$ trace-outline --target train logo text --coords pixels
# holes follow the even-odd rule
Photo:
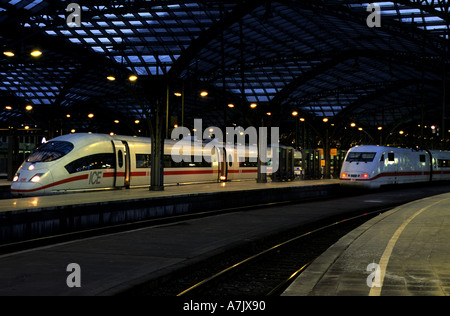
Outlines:
[[[101,184],[102,174],[104,172],[100,171],[91,171],[89,177],[89,185],[92,185]]]

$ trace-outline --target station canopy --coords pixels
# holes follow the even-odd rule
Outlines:
[[[346,0],[308,1],[177,1],[165,0],[91,1],[77,0],[81,10],[79,26],[68,23],[70,1],[20,0],[1,0],[0,5],[0,41],[3,51],[0,57],[0,128],[18,128],[25,124],[39,128],[98,132],[137,133],[146,117],[153,115],[158,103],[164,112],[168,109],[168,125],[184,125],[192,128],[194,118],[202,118],[205,125],[223,126],[269,124],[282,127],[292,126],[294,111],[310,122],[320,122],[325,117],[343,126],[353,122],[366,127],[392,127],[403,124],[442,124],[445,129],[447,94],[449,5],[446,0],[375,2],[380,8],[379,24],[369,28],[367,21],[370,13],[367,2]],[[43,54],[35,58],[29,54],[36,49]],[[209,92],[207,96],[200,96],[201,91]],[[132,74],[138,79],[129,81]],[[32,110],[24,109],[31,104]]]

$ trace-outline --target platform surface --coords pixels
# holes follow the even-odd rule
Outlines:
[[[341,296],[345,295],[368,296],[450,296],[450,192],[409,203],[378,216],[353,231],[342,238],[312,263],[294,282],[282,295],[288,296]]]
[[[175,196],[190,194],[210,194],[218,192],[266,189],[272,189],[294,187],[338,184],[339,180],[308,180],[304,181],[300,180],[287,182],[278,182],[256,183],[256,180],[226,182],[222,183],[212,183],[166,186],[163,191],[151,191],[147,188],[142,188],[115,190],[106,190],[91,192],[73,193],[47,196],[18,198],[14,199],[0,200],[0,212],[7,211],[30,209],[37,209],[49,207],[71,205],[78,205],[94,203],[107,203],[113,201],[117,201],[136,200],[145,198]]]

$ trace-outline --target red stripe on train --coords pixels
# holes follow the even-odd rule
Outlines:
[[[61,180],[44,186],[39,188],[31,189],[11,189],[11,192],[18,192],[16,193],[25,192],[33,192],[46,189],[55,186],[81,180],[87,180],[89,177],[88,173],[83,175],[81,175]],[[184,170],[182,171],[165,171],[163,175],[190,175],[213,174],[218,173],[218,170]],[[120,177],[125,177],[125,172],[104,172],[102,176],[105,178],[110,178],[115,176]],[[131,177],[147,176],[147,171],[138,171],[136,172],[131,172]],[[242,169],[242,173],[258,172],[253,169],[249,170]],[[229,170],[231,171],[240,172],[237,170]]]

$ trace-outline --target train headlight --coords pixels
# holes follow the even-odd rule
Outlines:
[[[12,181],[15,182],[17,182],[19,179],[19,175],[16,175],[14,176]]]
[[[34,164],[30,164],[28,168],[29,171],[31,171],[35,169],[35,165]]]
[[[42,175],[44,174],[41,173],[39,173],[35,175],[30,179],[30,182],[36,183],[40,181]]]

